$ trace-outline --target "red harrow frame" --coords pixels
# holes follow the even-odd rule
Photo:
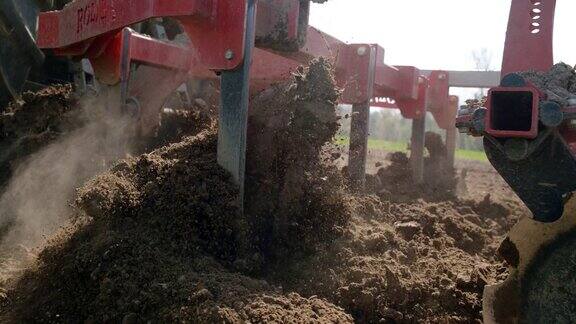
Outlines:
[[[254,93],[274,83],[289,79],[291,71],[317,57],[322,56],[332,60],[336,68],[337,81],[343,92],[341,103],[353,105],[349,168],[352,181],[361,187],[364,181],[367,147],[369,111],[371,106],[400,109],[405,118],[413,119],[412,156],[415,181],[422,182],[423,170],[425,114],[430,110],[440,127],[448,131],[449,160],[453,161],[456,131],[453,122],[458,105],[457,98],[449,97],[450,73],[443,71],[422,72],[415,67],[403,66],[389,66],[384,63],[384,48],[373,44],[347,44],[308,25],[309,2],[297,0],[260,0],[257,6],[256,0],[139,0],[75,0],[60,11],[40,13],[36,43],[42,50],[51,50],[55,55],[89,59],[100,82],[112,85],[121,83],[122,103],[127,110],[137,111],[142,125],[153,124],[166,97],[189,78],[220,79],[221,98],[218,155],[219,163],[229,171],[243,191],[245,161],[247,114],[250,91]],[[188,47],[152,38],[136,33],[127,26],[155,17],[172,17],[180,21],[193,44]],[[131,76],[131,63],[140,63],[136,76]]]

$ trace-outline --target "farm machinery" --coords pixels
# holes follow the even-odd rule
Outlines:
[[[212,80],[219,84],[220,94],[218,160],[243,190],[244,179],[247,113],[250,96],[271,85],[289,79],[293,71],[317,57],[326,57],[335,66],[337,82],[342,91],[341,104],[353,105],[349,169],[351,182],[362,188],[364,183],[370,106],[400,109],[404,117],[414,120],[412,144],[412,159],[415,181],[421,183],[424,153],[424,115],[430,110],[440,126],[456,135],[452,121],[458,105],[448,96],[449,74],[442,71],[424,71],[408,66],[391,66],[384,64],[384,49],[377,44],[347,44],[308,25],[309,0],[240,0],[228,1],[206,0],[147,0],[135,2],[126,0],[25,1],[5,0],[0,3],[0,103],[4,106],[24,90],[56,82],[73,82],[77,89],[85,89],[88,78],[119,90],[121,109],[136,119],[141,133],[146,133],[157,123],[158,113],[167,97],[188,80]],[[152,30],[160,28],[163,32],[142,32],[142,23],[152,22]],[[171,41],[175,34],[185,35],[187,42]],[[454,148],[454,135],[449,137]]]
[[[342,91],[340,103],[353,106],[348,172],[353,185],[362,189],[365,180],[369,117],[371,107],[399,109],[404,117],[412,120],[411,160],[414,182],[423,182],[425,115],[430,112],[440,127],[446,130],[448,167],[453,166],[456,137],[454,122],[458,107],[458,98],[449,95],[450,87],[494,87],[494,74],[441,71],[424,71],[412,66],[391,66],[384,63],[384,49],[376,44],[347,44],[308,25],[310,0],[75,0],[71,1],[1,0],[0,5],[0,107],[17,98],[22,91],[60,82],[73,82],[81,92],[92,77],[100,84],[113,87],[119,92],[118,106],[137,121],[141,133],[146,133],[156,124],[160,109],[171,94],[189,80],[216,81],[220,92],[218,163],[230,173],[239,187],[243,200],[248,109],[251,96],[273,84],[288,80],[293,72],[314,58],[325,57],[333,63],[337,82]],[[573,218],[567,212],[574,203],[569,197],[574,188],[576,136],[570,120],[576,116],[576,107],[563,105],[547,97],[545,89],[541,89],[517,72],[532,70],[543,71],[552,68],[552,26],[555,0],[513,0],[513,4],[500,87],[491,88],[486,107],[460,110],[456,125],[461,131],[485,137],[485,145],[490,161],[533,212],[536,219],[523,221],[512,232],[508,241],[509,262],[515,267],[509,280],[503,285],[487,288],[484,301],[486,322],[519,319],[522,307],[539,310],[565,300],[572,301],[571,291],[551,296],[548,303],[535,305],[527,298],[562,281],[569,265],[559,268],[555,262],[537,256],[552,242],[563,243],[555,247],[563,255],[575,243],[563,235],[572,229]],[[545,260],[536,269],[550,269],[543,274],[536,271],[532,260]],[[517,310],[512,317],[505,315],[504,308]],[[175,41],[175,35],[183,35],[186,41]]]
[[[502,77],[499,85],[490,89],[485,103],[479,107],[464,107],[458,112],[457,125],[461,132],[476,136],[483,136],[485,150],[491,163],[530,210],[534,217],[521,220],[512,230],[500,248],[500,253],[510,266],[510,275],[504,283],[486,287],[484,294],[484,320],[488,323],[533,322],[570,323],[576,321],[575,295],[574,290],[575,238],[574,231],[576,223],[575,202],[572,192],[576,189],[576,131],[575,126],[576,96],[573,90],[573,68],[563,64],[553,65],[553,31],[556,0],[513,0],[510,15],[503,58]]]

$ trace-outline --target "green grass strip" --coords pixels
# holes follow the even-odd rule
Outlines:
[[[408,144],[403,142],[398,142],[388,141],[376,139],[368,139],[368,149],[379,150],[394,152],[408,152]],[[456,152],[456,159],[479,161],[485,162],[488,161],[486,156],[484,152],[482,151],[467,150],[457,149]],[[335,139],[335,144],[343,146],[349,146],[349,137],[340,136]]]

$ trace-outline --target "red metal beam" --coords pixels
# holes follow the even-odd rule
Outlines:
[[[297,41],[299,28],[300,10],[300,0],[261,0],[258,4],[258,8],[256,38],[261,38],[265,40],[267,38],[273,39],[280,36],[286,41]],[[279,35],[281,33],[284,35]]]
[[[77,0],[72,2],[60,11],[45,12],[39,16],[39,29],[38,46],[42,48],[63,48],[112,31],[118,30],[153,17],[180,16],[194,16],[208,18],[212,15],[213,1],[189,0],[172,1],[160,0],[138,0],[137,4],[132,1],[94,0]]]
[[[130,60],[139,61],[150,65],[183,71],[187,70],[189,76],[214,78],[207,70],[222,70],[234,68],[243,59],[244,20],[246,0],[227,1],[225,5],[216,5],[216,0],[141,0],[136,7],[129,1],[97,0],[76,0],[61,11],[41,14],[38,43],[42,48],[53,48],[60,55],[89,56],[99,77],[112,84],[118,81],[120,76],[120,50],[122,42],[118,40],[119,31],[125,26],[153,17],[178,16],[194,44],[194,48],[186,48],[134,34],[130,38]],[[296,53],[278,52],[257,49],[254,54],[251,81],[254,91],[260,91],[271,84],[285,80],[302,64],[307,64],[313,57],[325,57],[335,63],[339,85],[343,90],[342,103],[356,104],[372,100],[375,106],[400,109],[406,118],[420,118],[426,110],[426,101],[430,99],[432,111],[439,117],[442,106],[447,107],[448,92],[446,87],[438,88],[438,81],[432,78],[430,96],[428,92],[428,82],[416,67],[402,66],[395,67],[384,64],[384,48],[373,44],[349,44],[309,26],[305,45]],[[288,37],[298,37],[299,1],[284,2],[277,0],[261,2],[259,19],[259,33],[270,32],[279,20],[286,18]],[[390,98],[394,101],[381,102],[373,98]]]
[[[349,104],[359,104],[368,102],[373,98],[375,72],[377,52],[377,46],[370,44],[351,44],[353,45],[342,46],[336,62],[336,78],[339,86],[343,91],[340,99],[342,103]]]
[[[446,130],[451,129],[455,127],[455,119],[457,111],[457,106],[455,110],[454,106],[451,102],[451,98],[449,95],[450,84],[449,75],[446,71],[432,71],[428,78],[429,78],[430,85],[428,93],[428,105],[427,109],[433,116],[439,127]]]
[[[252,69],[252,80],[253,92],[262,90],[271,84],[285,81],[289,79],[292,72],[296,71],[299,66],[307,65],[313,58],[324,57],[335,63],[342,48],[347,46],[345,43],[311,26],[308,29],[305,45],[298,52],[281,52],[268,49],[255,49],[254,53]]]
[[[384,64],[384,50],[381,46],[374,44],[346,44],[338,39],[315,28],[309,26],[306,44],[299,52],[290,53],[261,50],[255,51],[253,70],[253,83],[256,90],[260,90],[272,83],[284,81],[300,64],[307,64],[313,57],[325,57],[332,60],[335,64],[337,83],[343,91],[341,98],[341,103],[348,104],[358,104],[371,99],[373,106],[387,108],[400,109],[406,118],[419,118],[424,115],[429,100],[435,118],[441,127],[447,129],[453,127],[453,120],[456,114],[449,109],[449,76],[440,71],[434,71],[434,75],[430,81],[430,92],[428,88],[428,81],[416,67],[402,66],[395,67]],[[385,101],[380,101],[376,98],[385,98]],[[443,80],[437,80],[437,76],[441,76]]]
[[[556,0],[512,0],[510,15],[506,38],[502,69],[502,75],[503,77],[510,73],[532,70],[541,71],[547,71],[553,66],[553,31]]]
[[[402,66],[394,67],[384,64],[384,49],[378,45],[372,44],[356,44],[346,45],[340,44],[340,49],[336,64],[336,74],[339,84],[343,90],[341,102],[347,104],[357,104],[371,99],[374,106],[400,109],[403,115],[408,118],[419,118],[425,114],[428,89],[426,78],[422,76],[417,68],[408,66]],[[443,105],[448,106],[448,87],[439,88],[440,83],[435,82],[434,103],[437,106]],[[384,98],[392,98],[395,102],[374,100],[374,98]]]
[[[400,73],[399,69],[395,67],[381,64],[383,65],[377,66],[376,79],[375,81],[376,85],[376,91],[375,95],[379,97],[395,97],[398,90],[401,86]]]
[[[501,71],[461,71],[447,70],[443,72],[445,72],[448,74],[450,87],[473,88],[489,88],[496,87],[500,85],[501,77]],[[429,70],[420,71],[426,76],[430,76],[434,71]]]
[[[308,64],[313,58],[322,57],[326,58],[335,63],[340,52],[343,47],[347,46],[347,44],[334,37],[311,26],[309,26],[307,31],[306,42],[300,50],[296,52],[275,52],[277,55],[286,57],[296,61],[302,64]]]
[[[85,55],[97,38],[104,38],[108,39],[125,27],[155,17],[178,17],[195,46],[196,53],[201,63],[208,68],[214,70],[230,70],[235,68],[243,61],[246,8],[246,0],[233,0],[216,6],[216,0],[139,0],[136,5],[133,1],[97,0],[76,0],[68,5],[62,10],[42,13],[39,18],[38,47],[46,49],[58,49],[62,54],[69,53],[79,56]]]
[[[273,84],[290,80],[291,76],[291,73],[296,71],[298,67],[303,66],[298,62],[293,60],[273,53],[269,51],[255,48],[251,70],[251,92],[256,93],[261,91]]]
[[[139,34],[132,31],[128,33],[119,32],[116,36],[106,43],[105,49],[96,55],[89,58],[99,79],[103,83],[111,85],[117,84],[121,78],[121,70],[122,48],[127,47],[128,61],[138,62],[167,69],[176,70],[191,77],[204,78],[214,77],[214,73],[201,65],[195,53],[192,49],[173,43],[159,40],[151,38],[145,35]]]
[[[396,102],[401,112],[403,117],[410,119],[420,119],[425,117],[427,106],[428,94],[429,82],[424,76],[418,76],[417,81],[418,85],[416,99],[411,98],[401,99],[396,99]]]
[[[130,35],[130,56],[132,60],[137,61],[144,62],[152,65],[161,66],[168,68],[180,70],[190,70],[192,66],[198,65],[198,60],[194,55],[193,51],[188,48],[171,43],[164,42],[139,34],[134,33]]]
[[[300,52],[310,57],[325,57],[334,60],[336,59],[340,51],[341,47],[345,45],[345,43],[334,37],[315,28],[310,26],[308,30],[307,41],[304,46]]]

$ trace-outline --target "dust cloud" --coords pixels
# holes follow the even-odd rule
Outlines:
[[[105,91],[104,95],[100,95],[96,98],[87,98],[80,102],[83,126],[71,132],[32,155],[19,165],[0,198],[0,228],[4,228],[4,233],[0,233],[0,279],[5,279],[35,258],[35,252],[70,219],[72,212],[71,202],[77,187],[90,178],[110,167],[112,163],[130,153],[134,131],[133,119],[120,113],[120,109],[109,104],[120,102],[112,91]]]

